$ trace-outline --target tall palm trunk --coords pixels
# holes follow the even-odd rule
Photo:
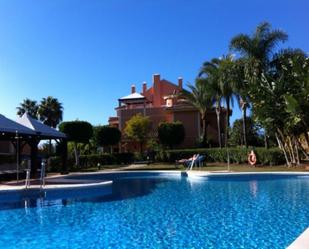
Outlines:
[[[285,137],[282,131],[278,128],[277,127],[277,132],[275,133],[277,141],[278,141],[279,147],[283,152],[285,156],[286,160],[287,166],[290,167],[293,165],[293,161],[292,154],[290,147],[288,143],[289,142],[287,137]]]
[[[243,124],[243,138],[244,144],[246,148],[248,147],[247,140],[247,134],[246,119],[246,113],[247,107],[246,103],[244,103],[242,104],[242,108]]]
[[[309,147],[309,136],[307,130],[305,133],[304,131],[304,135],[307,145],[308,149]]]
[[[77,143],[75,142],[73,142],[74,150],[75,159],[75,163],[78,167],[80,163],[79,160],[79,155],[77,147]]]
[[[227,96],[226,101],[227,112],[226,115],[226,120],[225,135],[225,146],[226,148],[228,144],[229,134],[230,118],[230,98],[228,97]]]
[[[202,142],[205,147],[207,144],[207,123],[206,116],[206,112],[202,114],[202,127],[203,125],[202,130],[203,130],[202,137]]]
[[[285,149],[283,144],[279,137],[279,132],[277,133],[275,133],[275,135],[279,148],[283,151],[286,161],[287,166],[290,167],[291,165],[290,160],[289,162],[288,156],[286,150],[287,149]]]
[[[221,130],[221,116],[220,118],[221,112],[221,108],[220,104],[218,105],[217,103],[216,111],[217,121],[217,125],[218,139],[219,147],[222,148]]]
[[[293,145],[295,152],[296,161],[296,165],[300,165],[300,159],[299,150],[297,138],[294,136],[293,137]]]
[[[269,144],[266,129],[264,132],[264,147],[267,149],[269,149]]]

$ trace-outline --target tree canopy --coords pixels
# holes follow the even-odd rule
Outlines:
[[[93,129],[91,124],[85,121],[70,121],[66,122],[62,122],[59,126],[59,130],[66,134],[68,137],[68,141],[72,141],[73,143],[74,150],[75,154],[75,161],[76,165],[79,165],[79,158],[78,143],[89,143],[90,138],[93,136]]]
[[[79,143],[88,143],[90,139],[93,135],[93,129],[91,124],[85,121],[68,121],[66,122],[62,122],[59,126],[59,130],[64,133],[68,136],[68,141],[73,141]]]
[[[63,108],[61,103],[57,99],[50,96],[47,97],[42,99],[38,109],[38,112],[40,120],[45,124],[51,127],[56,128],[58,124],[62,121],[63,112]]]
[[[251,117],[247,117],[246,127],[247,135],[247,144],[250,146],[255,146],[255,147],[264,145],[263,144],[263,140],[261,136],[262,136],[260,130],[261,128],[255,123]],[[243,120],[241,119],[236,119],[233,124],[231,131],[230,140],[230,144],[236,146],[242,146],[245,144],[242,124],[243,126]]]
[[[251,103],[252,107],[253,118],[261,124],[266,131],[274,133],[277,139],[278,145],[283,151],[286,159],[287,165],[291,166],[300,163],[299,151],[301,146],[299,142],[299,136],[303,133],[309,146],[308,129],[308,88],[309,74],[308,57],[304,52],[299,49],[284,49],[275,51],[279,43],[287,40],[287,34],[280,30],[272,29],[270,24],[266,23],[262,23],[257,27],[255,32],[251,35],[241,34],[233,38],[231,42],[231,48],[235,51],[239,53],[244,63],[245,72],[244,77],[248,84],[247,93]]]
[[[20,102],[20,106],[17,107],[17,115],[21,117],[26,111],[32,118],[37,119],[38,119],[38,112],[39,104],[38,106],[37,101],[26,98],[26,100],[25,98],[21,104]]]
[[[59,102],[58,99],[50,96],[46,97],[48,98],[44,98],[40,101],[39,105],[37,101],[26,98],[16,109],[17,109],[17,116],[21,116],[26,112],[33,118],[38,119],[44,123],[45,124],[51,127],[56,128],[58,124],[62,121],[63,112],[63,108],[62,103]]]
[[[265,144],[267,144],[267,138],[276,137],[278,145],[283,151],[288,166],[299,164],[300,160],[299,150],[309,157],[309,153],[305,151],[301,141],[304,136],[308,149],[309,147],[309,74],[309,66],[308,55],[299,49],[279,49],[278,45],[286,41],[289,37],[283,30],[273,29],[269,23],[265,22],[257,26],[253,34],[239,34],[232,38],[230,44],[230,50],[228,55],[212,59],[203,63],[199,73],[195,86],[189,85],[190,92],[184,91],[184,97],[200,111],[203,124],[203,133],[205,138],[207,123],[207,111],[215,108],[217,116],[217,123],[218,135],[221,133],[220,121],[221,105],[225,102],[228,115],[232,102],[236,99],[242,112],[242,118],[236,122],[232,131],[232,143],[246,145],[257,144],[249,139],[256,136],[253,123],[257,123],[263,127]],[[225,144],[227,144],[229,121],[229,114],[226,118],[226,137]],[[248,107],[253,117],[247,120],[246,114]],[[218,136],[219,145],[221,145],[220,136]]]
[[[107,126],[100,126],[94,127],[94,140],[97,146],[110,146],[115,145],[119,143],[121,138],[121,132],[118,128],[105,125]]]
[[[161,144],[169,146],[171,148],[173,148],[173,146],[178,145],[182,143],[185,137],[185,131],[184,127],[182,123],[178,121],[170,123],[166,122],[164,122],[160,123],[158,127],[158,137]]]
[[[132,140],[140,143],[140,148],[141,154],[143,149],[143,144],[147,139],[149,137],[149,133],[151,128],[151,123],[149,117],[145,116],[143,116],[139,113],[138,113],[129,120],[127,121],[126,126],[124,131],[127,137]]]
[[[186,100],[199,111],[201,116],[202,122],[202,144],[205,145],[208,143],[207,138],[207,126],[208,128],[207,112],[212,109],[213,104],[213,100],[212,93],[210,90],[211,86],[207,83],[209,79],[205,78],[197,78],[194,86],[190,84],[189,83],[188,87],[190,90],[190,92],[184,90],[179,94],[181,98],[183,98]]]

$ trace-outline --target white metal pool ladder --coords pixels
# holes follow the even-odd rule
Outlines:
[[[31,170],[30,159],[28,162],[28,169],[27,167],[26,172],[25,186],[26,190],[29,186],[30,188],[30,180]]]
[[[199,155],[193,160],[192,161],[190,165],[189,165],[187,170],[191,170],[190,171],[193,169],[194,165],[199,167],[199,170],[202,165],[202,163],[200,159],[200,155]]]
[[[26,172],[25,186],[26,190],[29,186],[30,188],[30,175],[31,169],[27,169]]]
[[[199,156],[196,157],[196,158],[192,160],[191,164],[189,165],[188,170],[190,170],[191,171],[196,163],[197,160]]]
[[[46,161],[44,160],[43,159],[41,164],[40,179],[40,189],[42,190],[45,185],[45,175]]]

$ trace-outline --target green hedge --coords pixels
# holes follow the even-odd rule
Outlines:
[[[54,157],[50,157],[48,163],[49,161],[49,164],[47,170],[50,172],[61,172],[62,168],[62,160],[60,156],[52,156]]]
[[[116,154],[103,154],[81,155],[80,158],[80,164],[79,168],[84,169],[92,167],[96,167],[98,164],[102,165],[123,164],[128,164],[133,162],[134,160],[134,155],[131,153],[118,153]],[[57,156],[55,157],[51,157],[50,160],[50,164],[49,171],[56,172],[62,171],[61,170],[61,163],[62,165],[61,157]],[[68,158],[67,163],[70,169],[75,169],[75,159],[73,158]]]
[[[206,155],[206,162],[227,162],[227,151],[225,148],[219,149],[221,148],[208,148],[206,149],[195,149],[173,150],[168,150],[159,152],[156,159],[159,161],[174,163],[177,160],[190,157],[194,154],[202,154]],[[268,149],[262,148],[254,148],[257,158],[257,164],[266,165],[277,165],[284,164],[285,160],[284,156],[282,152],[279,148],[272,148]],[[252,150],[238,147],[236,148],[228,148],[231,163],[247,163],[248,153]]]

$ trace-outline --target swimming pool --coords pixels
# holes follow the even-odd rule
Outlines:
[[[113,184],[84,190],[49,190],[38,198],[37,193],[25,194],[9,199],[0,192],[0,245],[0,249],[13,248],[129,248],[214,248],[218,249],[259,248],[286,248],[303,230],[309,226],[309,177],[300,175],[253,174],[247,175],[212,176],[190,178],[178,173],[168,174],[144,173],[127,173],[123,174],[95,174],[79,176],[68,176],[68,178],[77,178],[97,181],[106,179],[113,180]]]

